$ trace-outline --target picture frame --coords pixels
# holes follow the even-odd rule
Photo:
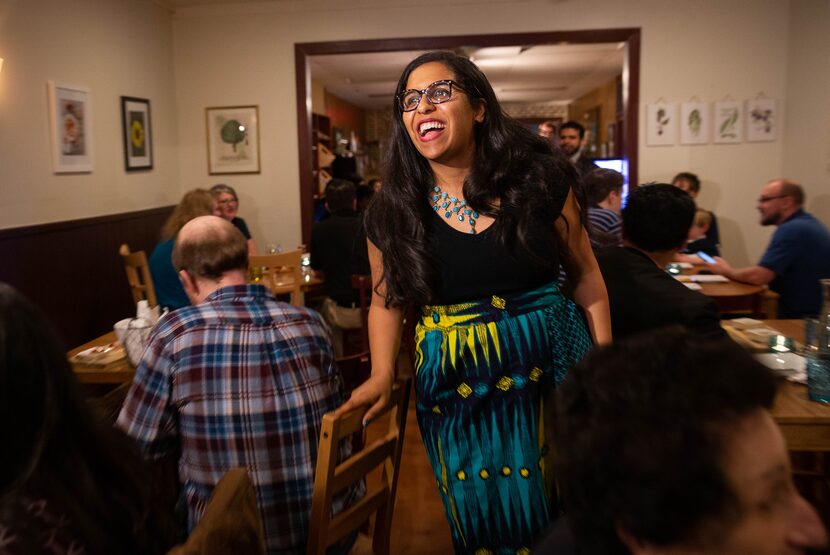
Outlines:
[[[127,172],[143,170],[149,170],[153,168],[153,146],[151,120],[150,101],[146,99],[126,96],[121,96],[121,113],[125,168]]]
[[[245,106],[213,107],[206,108],[206,127],[208,154],[208,171],[210,175],[227,174],[255,174],[260,172],[259,132],[258,105]]]
[[[93,150],[91,94],[87,87],[57,83],[50,80],[47,85],[50,127],[50,139],[52,155],[52,168],[54,173],[92,173],[94,163]]]
[[[723,100],[715,103],[714,118],[714,143],[719,144],[736,144],[743,142],[743,107],[741,101],[727,100]]]
[[[752,99],[746,101],[747,133],[747,142],[767,142],[776,140],[778,124],[778,118],[777,103],[775,99],[763,98]]]
[[[710,139],[710,123],[711,119],[710,110],[710,106],[708,102],[685,102],[681,104],[680,126],[680,144],[685,145],[695,145],[708,144]]]
[[[646,116],[647,116],[646,135],[646,142],[647,146],[668,146],[675,145],[676,141],[678,125],[677,122],[677,107],[676,103],[659,102],[647,105]]]

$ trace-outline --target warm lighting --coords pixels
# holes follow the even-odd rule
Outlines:
[[[2,72],[3,60],[4,62],[3,58],[0,58],[0,72]]]

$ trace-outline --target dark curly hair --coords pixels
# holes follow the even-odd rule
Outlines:
[[[478,212],[495,218],[494,231],[501,242],[510,245],[517,243],[542,265],[550,263],[538,253],[549,251],[551,245],[532,246],[529,239],[530,230],[540,223],[547,225],[551,232],[541,239],[559,247],[560,257],[569,256],[563,242],[553,230],[553,223],[559,215],[555,200],[558,187],[579,187],[579,175],[563,154],[504,113],[486,76],[468,59],[450,52],[436,51],[421,55],[408,64],[397,83],[396,94],[403,92],[411,73],[424,64],[438,62],[447,66],[473,106],[485,103],[485,120],[475,126],[475,158],[463,187],[464,196],[470,206]],[[427,199],[428,189],[434,185],[434,177],[428,162],[415,148],[402,121],[402,110],[397,100],[393,104],[393,118],[384,167],[383,186],[367,212],[366,223],[368,236],[383,254],[383,271],[380,282],[385,282],[387,305],[400,306],[410,303],[422,305],[434,302],[438,284],[438,271],[427,251],[426,223],[433,215]]]
[[[667,251],[684,246],[695,215],[696,206],[694,200],[681,189],[667,184],[651,183],[639,187],[629,194],[625,207],[622,211],[623,229],[623,238],[637,247],[650,252],[658,252]]]
[[[42,532],[27,514],[26,507],[32,500],[46,499],[49,506],[68,519],[70,528],[90,553],[152,554],[165,552],[176,539],[171,530],[162,526],[164,514],[156,511],[151,496],[151,470],[141,459],[134,442],[95,414],[76,381],[62,345],[52,327],[35,307],[11,286],[0,282],[0,428],[5,451],[0,460],[0,522],[18,532],[17,545],[21,552],[40,552],[39,536]]]
[[[741,509],[721,467],[732,424],[758,410],[770,408],[776,392],[778,378],[730,339],[711,340],[677,327],[630,338],[591,352],[572,370],[555,395],[556,410],[546,413],[548,431],[553,429],[556,448],[556,472],[574,533],[585,554],[629,554],[617,533],[618,525],[641,542],[659,545],[695,545],[719,539],[741,515]]]

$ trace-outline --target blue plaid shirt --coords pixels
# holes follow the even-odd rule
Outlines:
[[[240,285],[220,288],[199,305],[182,308],[165,316],[154,329],[117,423],[149,458],[159,458],[180,449],[179,474],[187,501],[189,530],[199,521],[215,484],[230,467],[247,467],[255,486],[269,553],[304,553],[322,415],[340,406],[342,389],[327,329],[317,312],[275,301],[262,285]],[[362,485],[347,491],[345,497],[352,497]],[[337,513],[345,499],[342,495],[334,508]]]

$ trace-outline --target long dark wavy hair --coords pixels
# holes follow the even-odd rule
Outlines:
[[[88,552],[95,554],[164,553],[174,540],[165,530],[150,498],[150,474],[131,440],[110,426],[91,410],[75,379],[60,341],[47,321],[29,301],[9,285],[0,282],[0,435],[3,439],[3,454],[0,458],[0,522],[18,532],[17,546],[21,552],[40,553],[39,531],[27,513],[26,505],[44,498],[56,517],[65,516],[75,538],[83,541]]]
[[[410,74],[425,63],[438,62],[448,67],[473,107],[485,104],[485,121],[475,124],[475,159],[463,186],[464,196],[470,206],[478,212],[495,218],[494,231],[502,243],[513,247],[516,243],[541,264],[553,264],[539,253],[549,252],[545,240],[558,246],[561,258],[569,256],[564,243],[553,229],[553,223],[559,215],[557,188],[568,186],[578,187],[579,175],[563,154],[504,113],[487,78],[470,60],[450,52],[436,51],[421,55],[408,64],[397,83],[396,95],[404,91]],[[368,210],[366,224],[368,236],[383,254],[383,272],[379,283],[385,284],[387,306],[401,306],[411,302],[420,305],[435,303],[439,272],[427,249],[427,223],[433,211],[427,200],[428,190],[436,184],[429,163],[414,147],[402,120],[402,109],[395,98],[389,145],[384,163],[383,187]],[[551,231],[543,238],[534,233],[531,245],[530,232],[540,223]]]

